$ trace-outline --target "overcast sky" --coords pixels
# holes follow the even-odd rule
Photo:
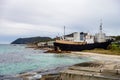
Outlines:
[[[103,25],[103,31],[108,35],[120,35],[120,0],[0,0],[0,43],[9,43],[17,38],[21,37],[47,36],[54,37],[59,35],[63,35],[63,27],[66,26],[66,32],[67,34],[73,32],[79,32],[83,31],[84,32],[88,32],[92,34],[96,33],[99,31],[100,19],[102,19]]]

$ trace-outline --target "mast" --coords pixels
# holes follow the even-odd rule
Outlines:
[[[100,24],[100,33],[102,33],[102,27],[103,23],[102,25],[102,19],[99,21],[101,21]]]
[[[64,27],[64,40],[65,38],[65,25]]]

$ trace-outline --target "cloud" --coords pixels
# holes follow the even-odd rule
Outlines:
[[[31,34],[33,35],[37,34],[35,35],[41,34],[42,36],[42,32],[52,33],[53,32],[61,32],[62,31],[61,27],[59,30],[56,26],[42,25],[35,25],[31,24],[23,23],[14,22],[5,20],[0,20],[1,24],[0,35],[6,35],[13,36],[22,35]]]
[[[87,32],[88,31],[92,33],[94,33],[98,32],[100,21],[101,17],[103,20],[103,24],[104,30],[107,34],[112,35],[119,35],[120,29],[118,29],[120,25],[120,15],[119,17],[120,11],[120,4],[119,6],[120,1],[118,0],[0,0],[0,35],[3,35],[7,37],[10,36],[19,36],[23,37],[30,36],[50,36],[54,37],[59,34],[62,35],[63,33],[63,27],[65,24],[66,28],[66,33],[68,33],[76,31],[83,31]]]
[[[50,23],[58,25],[59,24],[72,23],[78,21],[76,20],[82,21],[93,18],[93,19],[105,17],[114,15],[118,15],[119,14],[118,12],[119,10],[115,3],[113,3],[113,0],[94,0],[90,1],[86,0],[53,0],[34,0],[36,1],[30,0],[25,0],[27,1],[21,0],[10,0],[12,1],[8,1],[8,3],[6,3],[8,7],[5,10],[4,8],[4,13],[6,13],[5,17],[6,17],[12,20],[17,21],[32,23],[45,24],[50,24]],[[109,1],[109,5],[108,3]]]

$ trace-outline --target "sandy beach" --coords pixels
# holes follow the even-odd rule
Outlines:
[[[120,63],[120,56],[116,55],[112,55],[100,54],[96,53],[84,52],[71,52],[70,56],[71,55],[78,56],[88,57],[94,59],[98,61],[107,63],[108,62],[116,63]]]

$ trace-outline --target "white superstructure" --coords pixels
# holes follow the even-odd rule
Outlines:
[[[75,32],[74,34],[73,32],[73,37],[75,42],[80,42],[80,33],[79,32]]]
[[[95,42],[97,42],[101,43],[102,42],[106,42],[106,37],[105,33],[102,32],[102,22],[100,25],[100,32],[96,34],[95,35]]]
[[[85,37],[85,42],[90,43],[94,43],[94,36],[93,36],[88,33],[87,34]]]
[[[90,33],[79,32],[75,32],[71,34],[67,35],[66,35],[64,39],[68,41],[79,42],[85,42],[89,44],[94,43],[98,43],[105,42],[111,38],[109,37],[107,37],[105,33],[102,32],[102,21],[100,24],[100,29],[99,33],[97,33],[94,35],[88,34]]]

